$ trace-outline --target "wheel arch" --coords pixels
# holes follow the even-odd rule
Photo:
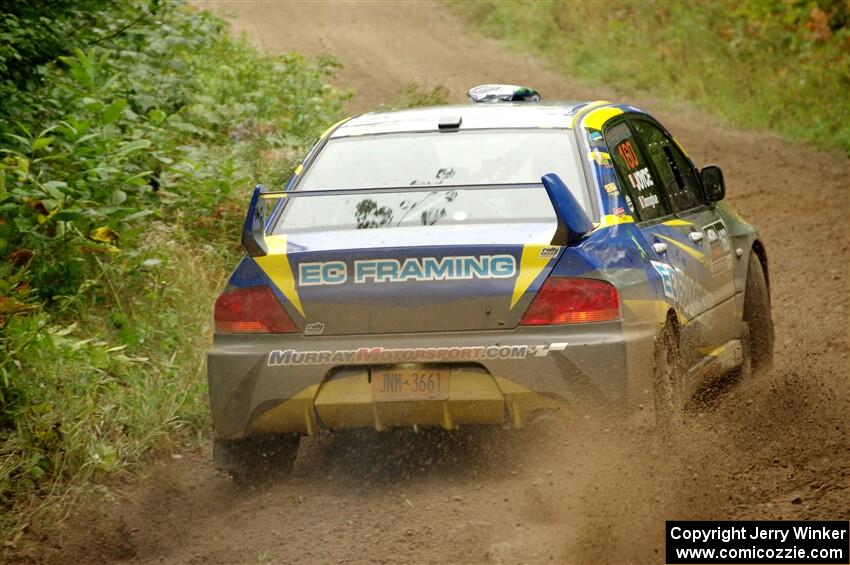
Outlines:
[[[752,251],[755,253],[759,260],[764,274],[766,283],[769,291],[770,289],[770,281],[767,256],[765,248],[763,244],[759,239],[754,239],[752,246]]]
[[[672,308],[669,308],[666,315],[665,324],[669,322],[678,340],[680,336],[681,330],[681,323],[679,319],[679,316],[676,310]]]

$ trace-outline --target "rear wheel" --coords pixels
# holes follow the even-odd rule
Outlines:
[[[657,337],[655,344],[653,381],[654,405],[657,425],[664,430],[669,430],[675,428],[681,423],[684,407],[684,396],[679,349],[679,341],[675,326],[672,320],[668,320]]]
[[[235,480],[252,482],[270,478],[281,478],[287,476],[291,471],[297,457],[300,439],[299,435],[289,434],[281,436],[266,436],[233,440],[222,440],[216,439],[214,443],[214,463],[217,468],[229,472]]]
[[[768,370],[773,366],[774,329],[771,314],[770,296],[763,267],[757,255],[751,251],[749,259],[745,293],[743,319],[749,330],[748,346],[753,372]]]

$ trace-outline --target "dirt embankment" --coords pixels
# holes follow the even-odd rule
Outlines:
[[[241,489],[210,469],[209,453],[187,453],[159,465],[146,480],[110,487],[111,499],[89,505],[72,516],[62,534],[45,541],[43,557],[55,562],[222,563],[289,562],[329,563],[564,562],[662,562],[664,519],[807,518],[850,519],[850,376],[848,348],[850,173],[846,156],[787,144],[768,134],[734,130],[699,113],[575,83],[557,75],[538,60],[473,35],[445,9],[431,4],[305,4],[258,2],[212,3],[216,10],[234,15],[236,26],[268,51],[333,52],[346,65],[337,82],[357,90],[351,111],[375,108],[413,79],[426,87],[444,83],[458,102],[469,86],[490,81],[534,85],[549,99],[624,99],[651,110],[678,136],[699,164],[718,163],[725,169],[730,201],[760,228],[769,254],[777,338],[775,370],[732,388],[692,412],[687,432],[665,442],[647,433],[640,419],[577,413],[544,431],[500,432],[352,434],[308,439],[303,445],[292,479]]]

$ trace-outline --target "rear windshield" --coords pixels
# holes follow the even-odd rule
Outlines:
[[[292,199],[287,201],[274,233],[320,230],[343,230],[442,225],[464,225],[488,223],[522,223],[555,222],[555,214],[544,188],[540,187],[436,191],[409,190],[389,193],[371,193],[365,189],[363,195],[333,195]]]
[[[554,220],[554,212],[540,180],[543,175],[555,172],[562,178],[585,211],[592,214],[574,138],[567,130],[523,129],[503,129],[370,135],[328,140],[295,189],[305,191],[344,189],[364,189],[363,196],[344,195],[291,199],[286,205],[275,231],[299,231],[315,229],[349,229],[500,222],[537,222]],[[426,187],[441,186],[493,186],[489,189],[434,191]],[[402,192],[372,193],[367,189],[408,188]],[[533,184],[537,187],[508,189],[498,185]]]

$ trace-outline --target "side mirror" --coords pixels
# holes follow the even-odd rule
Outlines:
[[[725,196],[725,187],[723,173],[719,167],[714,165],[710,165],[703,168],[700,173],[702,184],[707,202],[715,202],[723,200]]]
[[[552,245],[564,246],[580,239],[593,229],[593,225],[584,210],[575,198],[561,178],[555,173],[544,175],[541,179],[556,213],[558,224],[555,234],[551,242]]]

